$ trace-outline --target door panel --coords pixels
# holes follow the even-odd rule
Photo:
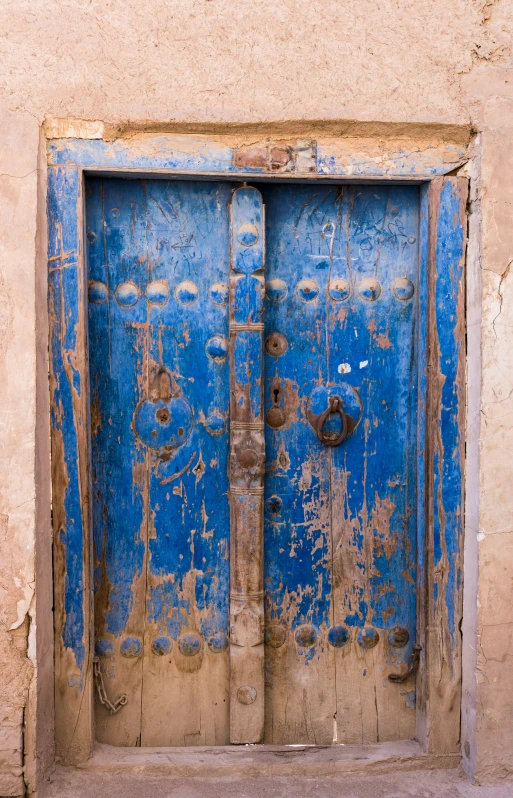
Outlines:
[[[128,704],[113,717],[101,707],[97,713],[97,739],[114,744],[169,745],[220,744],[228,742],[228,674],[229,509],[228,496],[228,281],[229,257],[228,206],[232,191],[230,185],[186,182],[90,180],[88,206],[90,280],[106,285],[105,289],[90,284],[90,354],[94,488],[93,500],[96,577],[96,647],[109,696],[128,695]],[[102,302],[94,302],[95,290]]]
[[[388,682],[387,673],[407,658],[415,640],[416,566],[415,426],[416,374],[414,338],[415,292],[418,264],[418,194],[416,189],[363,187],[286,186],[278,190],[264,188],[267,218],[267,262],[265,391],[267,414],[266,434],[265,547],[266,625],[269,643],[266,649],[266,742],[273,743],[369,742],[413,737],[415,719],[412,683],[407,688]],[[355,427],[341,445],[332,448],[320,442],[310,421],[327,407],[329,394],[338,394]],[[275,336],[283,336],[277,357],[272,351]],[[341,421],[332,414],[328,417],[337,433]],[[282,414],[273,411],[278,396]]]
[[[387,676],[407,660],[416,636],[416,432],[419,197],[418,188],[261,184],[266,214],[264,237],[262,197],[256,189],[222,182],[96,179],[87,180],[87,214],[93,535],[95,568],[95,650],[107,697],[113,702],[125,693],[128,701],[113,715],[96,699],[96,737],[114,745],[212,745],[263,740],[270,743],[354,743],[411,738],[415,728],[414,681],[392,685]],[[264,552],[265,643],[262,647],[262,543]],[[262,302],[264,256],[266,293]]]

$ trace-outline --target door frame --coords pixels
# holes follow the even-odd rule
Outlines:
[[[419,297],[419,447],[418,502],[418,640],[423,649],[417,677],[417,739],[425,755],[459,755],[461,691],[461,642],[465,448],[465,275],[467,178],[453,175],[467,160],[466,147],[454,143],[434,144],[423,150],[401,151],[385,160],[361,156],[362,147],[354,148],[359,157],[348,156],[339,139],[268,141],[239,146],[203,136],[169,134],[117,140],[57,139],[48,141],[48,181],[50,364],[54,562],[56,753],[61,763],[71,765],[89,760],[94,748],[92,538],[90,531],[90,470],[85,235],[84,181],[87,175],[133,178],[230,180],[236,183],[255,180],[338,183],[405,183],[419,186],[421,198]]]

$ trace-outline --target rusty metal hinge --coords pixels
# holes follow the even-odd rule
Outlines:
[[[394,673],[388,675],[388,680],[395,683],[400,683],[404,682],[412,675],[416,672],[420,658],[420,653],[422,649],[421,645],[417,644],[414,645],[408,661],[408,665],[407,670],[402,674]]]
[[[93,657],[93,673],[97,691],[101,704],[105,706],[112,715],[118,712],[122,707],[128,703],[128,698],[126,694],[123,694],[117,698],[114,704],[111,703],[107,696],[101,671],[98,657]]]

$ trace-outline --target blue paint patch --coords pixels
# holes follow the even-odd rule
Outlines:
[[[281,357],[265,359],[265,416],[274,405],[274,391],[279,387],[286,418],[276,429],[266,424],[265,545],[266,623],[276,619],[288,626],[307,624],[364,628],[370,623],[378,629],[406,626],[413,640],[416,633],[416,520],[409,508],[416,506],[417,416],[417,389],[416,304],[398,302],[393,292],[394,281],[405,276],[414,283],[419,271],[419,190],[415,187],[341,187],[281,186],[279,192],[267,185],[262,187],[266,209],[266,247],[267,255],[265,337],[279,331],[289,344]],[[327,408],[329,395],[340,394],[344,410],[355,422],[345,442],[331,450],[319,441],[307,413],[316,416]],[[312,279],[315,273],[315,301],[303,301],[295,288]],[[363,284],[366,289],[373,301],[362,301],[357,289]],[[278,516],[270,510],[275,496],[283,503]],[[332,414],[325,425],[340,427],[340,419]],[[316,270],[316,263],[328,262],[331,268]],[[347,558],[352,564],[351,576],[345,575]],[[278,285],[280,302],[270,287]]]
[[[458,325],[458,304],[461,300],[461,289],[463,277],[465,238],[465,230],[463,221],[466,193],[462,192],[457,181],[446,179],[441,189],[436,238],[436,263],[437,275],[435,292],[436,326],[440,353],[439,367],[442,378],[441,404],[438,423],[441,446],[435,453],[434,464],[434,515],[435,567],[446,556],[446,584],[443,596],[436,595],[435,604],[441,597],[446,604],[448,613],[448,628],[455,647],[459,633],[456,613],[459,607],[459,563],[462,529],[463,501],[463,458],[461,445],[463,404],[462,396],[464,375],[463,335]]]
[[[82,285],[77,266],[79,234],[78,204],[80,193],[80,178],[77,169],[72,167],[49,168],[47,201],[49,234],[48,247],[49,282],[49,309],[51,321],[51,363],[55,382],[52,387],[51,416],[54,465],[58,478],[64,486],[63,507],[64,512],[63,527],[54,531],[63,548],[65,569],[64,617],[58,620],[62,623],[62,641],[65,648],[71,651],[80,674],[78,685],[82,690],[85,652],[85,636],[83,598],[84,592],[84,544],[79,465],[77,402],[82,392],[80,374],[74,366],[78,343],[79,298],[82,293]],[[55,462],[57,450],[62,452],[62,462]]]

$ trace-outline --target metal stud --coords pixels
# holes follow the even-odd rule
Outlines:
[[[344,279],[340,278],[336,278],[330,281],[329,290],[329,294],[332,300],[337,301],[343,301],[347,299],[350,295],[350,286],[348,281]]]
[[[399,626],[396,626],[389,632],[388,637],[388,641],[391,646],[397,648],[401,648],[407,645],[410,638],[409,633],[407,629]]]
[[[265,643],[272,648],[278,648],[282,646],[285,642],[287,634],[286,629],[279,624],[271,624],[266,628],[265,633]]]
[[[286,337],[279,333],[275,332],[267,337],[265,341],[265,350],[267,354],[278,358],[286,352],[288,348],[288,343]]]
[[[396,298],[401,301],[407,301],[413,296],[414,292],[414,286],[411,280],[407,278],[403,277],[395,280],[393,284],[393,292]]]
[[[221,363],[225,360],[228,353],[228,344],[226,338],[221,335],[215,335],[206,342],[205,349],[207,354],[215,363]]]
[[[381,294],[381,286],[378,280],[374,278],[366,278],[359,283],[358,290],[359,297],[365,301],[371,302],[377,300]]]
[[[112,641],[107,639],[98,639],[95,644],[95,652],[96,656],[103,658],[110,657],[114,655],[114,645]]]
[[[108,297],[108,290],[107,286],[103,283],[98,281],[89,281],[88,288],[88,298],[90,303],[97,304],[101,304],[107,301]]]
[[[219,414],[214,412],[206,418],[205,426],[208,432],[213,435],[221,435],[225,431],[226,423],[224,417]]]
[[[282,301],[286,298],[288,291],[287,285],[283,280],[279,279],[274,279],[266,282],[266,298],[274,302],[278,302]]]
[[[185,634],[179,641],[179,649],[181,653],[185,656],[193,656],[199,652],[201,648],[201,640],[197,635],[193,634]]]
[[[305,302],[309,302],[315,300],[319,293],[319,287],[315,280],[310,279],[306,279],[299,282],[297,286],[297,294],[300,299]]]
[[[259,238],[259,233],[258,229],[255,224],[247,223],[240,226],[237,232],[237,238],[240,244],[245,247],[250,247],[254,246],[257,242]]]
[[[370,649],[376,646],[379,640],[379,634],[374,628],[370,627],[366,627],[358,632],[357,638],[358,642],[363,648]]]
[[[199,291],[195,283],[187,279],[178,285],[175,290],[175,297],[179,303],[185,306],[190,306],[197,300]]]
[[[165,636],[159,636],[153,639],[151,646],[153,653],[158,656],[163,656],[169,653],[172,649],[172,640]]]
[[[247,705],[251,704],[255,701],[257,696],[257,692],[255,688],[250,686],[243,686],[238,689],[237,694],[237,700],[242,704]]]
[[[277,496],[271,496],[266,500],[265,505],[266,510],[271,513],[276,515],[281,511],[283,503],[281,498]]]
[[[304,625],[297,628],[295,632],[295,639],[298,646],[307,648],[312,646],[315,644],[317,637],[317,632],[316,628],[312,625]]]
[[[252,449],[247,448],[237,453],[237,461],[241,467],[245,469],[249,469],[253,468],[257,465],[258,461],[258,455],[256,451]]]
[[[350,636],[349,632],[347,628],[343,626],[335,626],[331,627],[328,633],[328,640],[329,644],[336,648],[340,648],[347,644],[350,640]]]
[[[208,641],[208,645],[213,653],[220,653],[227,650],[229,644],[226,634],[222,633],[218,633],[210,638]]]
[[[133,637],[127,637],[122,643],[120,649],[122,655],[127,658],[135,658],[141,654],[142,650],[142,642],[139,638]]]
[[[229,296],[228,286],[224,283],[216,283],[211,286],[209,293],[210,300],[216,305],[221,306],[227,304]]]
[[[130,307],[136,304],[140,296],[139,288],[131,281],[119,285],[116,290],[115,294],[116,302],[123,307]]]
[[[274,406],[269,409],[266,415],[266,423],[271,427],[276,429],[276,428],[282,427],[286,420],[286,416],[285,412],[282,407]]]
[[[150,303],[160,306],[165,305],[169,298],[169,288],[167,280],[157,280],[149,283],[146,290],[146,296]]]

